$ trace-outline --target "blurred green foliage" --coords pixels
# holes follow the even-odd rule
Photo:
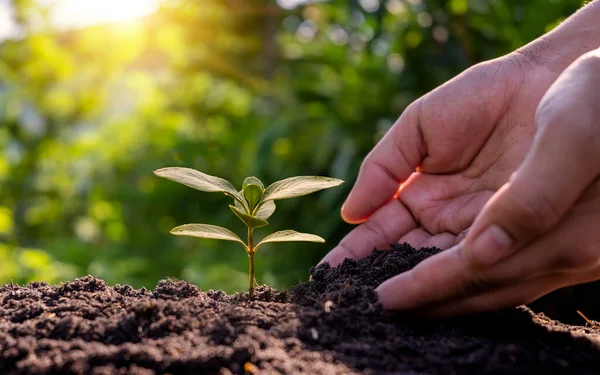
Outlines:
[[[242,231],[242,225],[224,208],[227,198],[208,195],[154,177],[152,171],[163,166],[186,166],[224,177],[240,186],[245,175],[256,175],[267,183],[295,175],[325,175],[348,180],[344,187],[280,204],[273,221],[276,230],[291,228],[320,235],[329,240],[326,245],[296,244],[262,249],[257,256],[257,280],[280,287],[306,279],[309,268],[351,228],[341,222],[338,212],[358,170],[360,162],[410,102],[475,63],[505,54],[546,32],[581,6],[582,0],[342,0],[299,5],[289,10],[291,0],[166,0],[156,14],[137,22],[60,31],[48,21],[48,10],[31,0],[12,0],[21,36],[0,43],[0,283],[39,280],[55,282],[90,273],[112,282],[153,287],[158,279],[170,276],[189,280],[204,288],[244,290],[247,264],[235,244],[172,237],[167,231],[179,224],[193,222],[221,225]]]

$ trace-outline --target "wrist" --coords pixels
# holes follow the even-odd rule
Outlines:
[[[600,47],[600,0],[594,0],[553,30],[519,49],[515,53],[523,56],[532,63],[542,68],[552,71],[558,75],[579,57],[584,54]]]

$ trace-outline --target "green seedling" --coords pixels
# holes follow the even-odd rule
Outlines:
[[[301,233],[291,230],[278,231],[267,236],[256,245],[254,238],[254,229],[267,226],[269,217],[273,214],[276,208],[275,200],[287,199],[301,196],[340,185],[344,181],[333,178],[314,176],[303,176],[293,177],[276,182],[265,188],[262,182],[256,177],[249,177],[245,179],[242,190],[238,191],[229,181],[218,177],[208,175],[194,169],[173,167],[160,169],[154,172],[157,176],[162,177],[205,192],[220,192],[233,199],[234,204],[229,206],[232,211],[247,227],[247,244],[233,232],[225,228],[206,224],[187,224],[179,226],[171,230],[172,234],[180,236],[189,236],[208,239],[214,239],[238,242],[243,246],[249,256],[249,300],[254,297],[255,272],[254,257],[259,248],[266,243],[303,241],[308,242],[326,242],[323,238],[313,234]]]

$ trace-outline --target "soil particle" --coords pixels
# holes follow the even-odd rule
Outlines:
[[[312,280],[282,292],[263,286],[256,288],[256,299],[248,304],[246,293],[227,295],[220,291],[203,292],[189,283],[175,280],[162,280],[153,291],[122,286],[108,287],[104,281],[89,276],[58,286],[35,282],[25,286],[7,285],[0,288],[0,374],[90,374],[94,375],[219,374],[528,374],[536,373],[597,374],[600,367],[600,335],[591,327],[565,325],[522,307],[497,313],[442,321],[413,319],[397,314],[383,313],[373,289],[383,280],[409,269],[438,250],[434,249],[416,250],[406,245],[394,245],[390,250],[378,251],[359,261],[347,260],[334,269],[325,263],[311,270]]]

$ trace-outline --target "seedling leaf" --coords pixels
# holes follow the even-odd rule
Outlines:
[[[248,204],[249,210],[252,213],[254,209],[258,204],[262,197],[264,189],[260,186],[255,184],[247,184],[243,189],[243,194]]]
[[[243,200],[241,196],[230,182],[224,179],[206,174],[190,168],[169,167],[154,171],[155,175],[177,182],[201,191],[210,192],[222,192],[229,196],[241,202],[242,204]]]
[[[263,202],[258,209],[255,215],[257,217],[261,219],[266,220],[273,214],[276,209],[276,205],[274,201],[270,200],[269,201]]]
[[[326,241],[319,236],[312,234],[303,233],[297,232],[293,230],[282,230],[284,231],[279,231],[265,237],[256,247],[257,251],[261,245],[268,243],[279,242],[314,242],[323,243]]]
[[[344,181],[338,179],[318,176],[300,176],[296,177],[293,177],[276,182],[266,188],[261,201],[284,199],[292,198],[309,194],[321,190],[337,186],[343,183]]]
[[[245,199],[244,197],[243,190],[241,190],[240,189],[239,194],[243,199],[243,204],[238,201],[239,200],[234,199],[234,204],[239,210],[248,214],[250,213],[250,212],[247,207],[248,207],[248,203]]]
[[[264,185],[261,180],[256,177],[252,176],[246,178],[243,183],[243,188],[247,187],[246,186],[251,184],[260,186],[264,191]]]
[[[249,228],[255,228],[262,227],[268,225],[268,221],[259,218],[254,216],[249,215],[245,213],[238,208],[232,205],[229,205],[230,208],[238,218],[244,222]]]
[[[170,233],[174,235],[183,236],[189,236],[208,239],[214,239],[232,241],[241,243],[246,247],[245,243],[234,233],[228,229],[217,226],[206,224],[185,224],[172,229]]]

